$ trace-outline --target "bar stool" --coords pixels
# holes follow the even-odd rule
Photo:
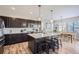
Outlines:
[[[53,52],[55,52],[55,43],[51,38],[49,45],[50,49],[52,49]]]
[[[53,47],[53,51],[56,52],[56,48],[58,51],[59,47],[59,40],[55,37],[53,37],[51,38]]]
[[[62,36],[60,34],[58,38],[59,42],[59,48],[61,46],[62,49]]]
[[[40,41],[38,44],[38,53],[40,54],[44,52],[47,52],[45,53],[49,54],[49,46],[48,42],[44,40],[45,41]]]

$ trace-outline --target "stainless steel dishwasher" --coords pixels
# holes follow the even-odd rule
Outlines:
[[[3,31],[4,27],[4,21],[3,23],[2,19],[0,19],[0,54],[2,54],[4,50],[3,46],[5,43]]]

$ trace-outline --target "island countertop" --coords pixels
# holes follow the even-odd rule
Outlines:
[[[59,33],[34,33],[30,34],[27,34],[30,36],[36,39],[39,38],[48,37],[53,36],[57,36],[61,34]]]

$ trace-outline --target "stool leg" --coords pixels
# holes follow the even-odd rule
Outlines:
[[[55,48],[52,48],[52,51],[55,52]]]
[[[46,50],[45,48],[47,54],[49,54],[49,48],[50,47],[46,46]]]

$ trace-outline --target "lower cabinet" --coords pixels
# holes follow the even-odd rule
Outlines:
[[[27,35],[28,34],[8,34],[10,35],[5,35],[5,45],[7,45],[19,43],[28,41],[29,39]]]

